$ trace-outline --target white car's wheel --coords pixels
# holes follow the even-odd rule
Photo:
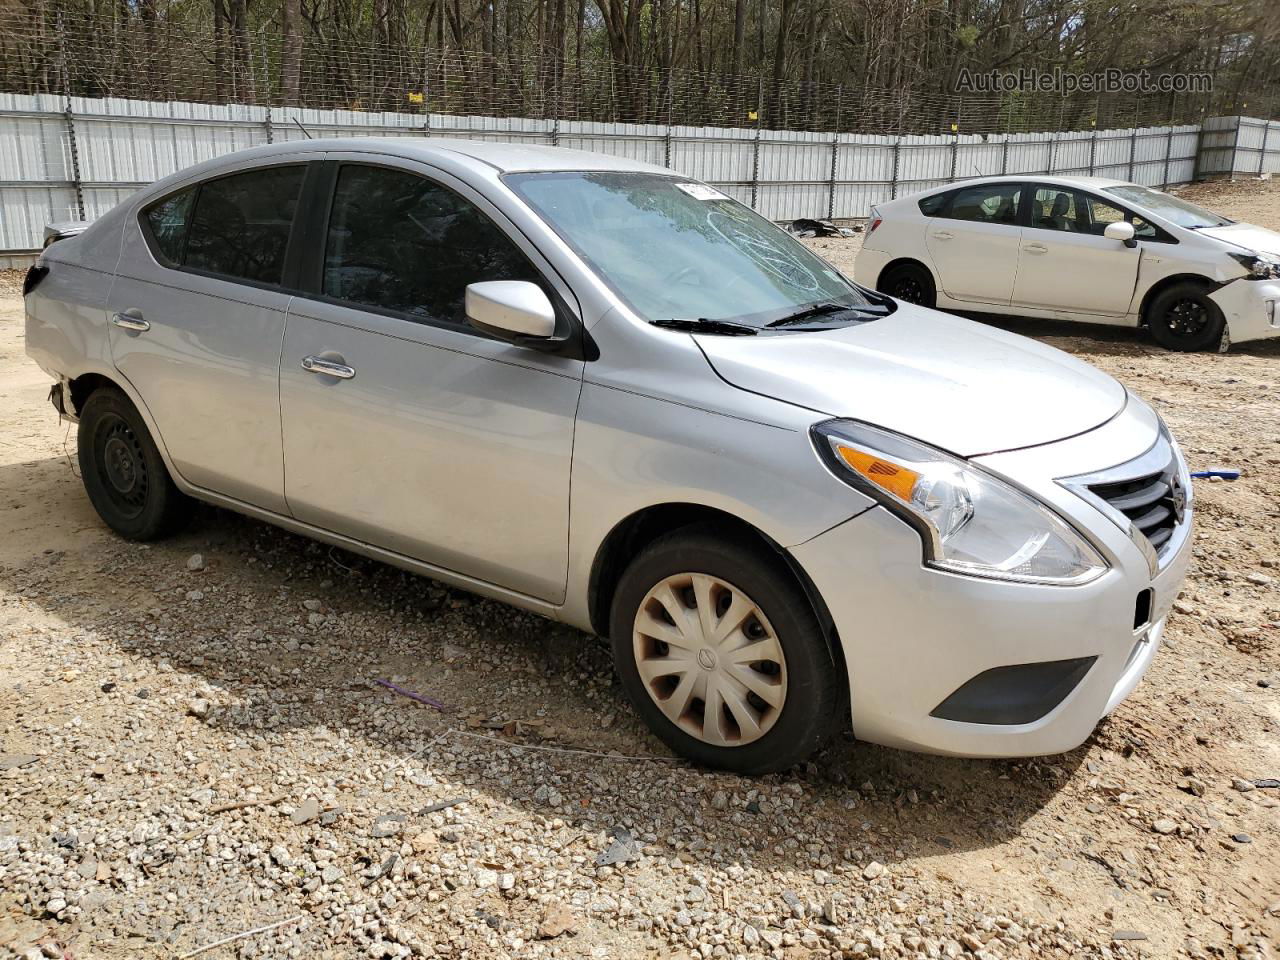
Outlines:
[[[1221,339],[1225,325],[1225,318],[1217,304],[1208,297],[1209,288],[1206,284],[1186,281],[1171,285],[1153,298],[1148,306],[1146,320],[1152,336],[1158,344],[1170,350],[1185,352],[1208,350],[1216,347]]]
[[[914,263],[902,263],[887,269],[880,278],[878,286],[879,291],[899,300],[921,306],[932,308],[936,303],[936,290],[932,276],[925,267]]]

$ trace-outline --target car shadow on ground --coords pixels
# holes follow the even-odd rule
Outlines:
[[[1108,355],[1112,356],[1166,354],[1172,357],[1181,356],[1156,344],[1146,330],[1131,327],[1002,315],[961,311],[958,315],[1017,334],[1048,341],[1052,347],[1055,337],[1070,340],[1073,353],[1088,355]],[[1231,345],[1230,352],[1238,355],[1273,358],[1280,357],[1280,337]]]
[[[208,683],[220,707],[191,735],[223,741],[264,739],[274,750],[296,732],[345,730],[367,757],[408,757],[448,728],[463,731],[441,770],[429,745],[414,762],[499,802],[562,820],[583,831],[607,831],[618,825],[657,837],[660,848],[704,850],[714,859],[769,869],[809,870],[831,865],[812,859],[808,849],[846,848],[854,861],[891,863],[992,848],[1016,836],[1071,778],[1084,759],[1085,747],[1059,757],[1021,761],[980,761],[918,755],[856,743],[844,735],[801,769],[755,780],[692,767],[681,761],[641,762],[529,749],[542,746],[635,756],[671,756],[636,720],[614,678],[607,646],[587,635],[219,509],[199,508],[189,528],[170,541],[149,545],[129,544],[104,530],[86,532],[87,500],[63,458],[0,466],[0,499],[20,516],[31,497],[42,496],[48,516],[36,548],[16,557],[13,546],[0,550],[0,589],[60,621],[73,633],[94,632],[122,658],[142,657],[178,672],[145,681],[171,689],[173,724],[194,723],[182,706],[198,687],[181,676]],[[451,708],[444,715],[370,683],[391,676],[404,687],[438,698]],[[510,724],[522,720],[544,725],[546,739]],[[554,810],[537,788],[546,784],[563,796]],[[68,755],[66,777],[84,779],[76,755]],[[199,551],[205,569],[191,573],[186,562]],[[174,789],[180,797],[203,785],[197,779]],[[85,724],[86,737],[117,735]],[[636,799],[669,796],[665,808]],[[473,736],[492,736],[504,743],[479,742]],[[490,769],[497,750],[503,770]]]

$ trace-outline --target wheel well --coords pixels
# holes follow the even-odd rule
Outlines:
[[[597,551],[589,583],[589,610],[593,632],[602,637],[608,638],[610,612],[617,584],[628,563],[635,555],[661,536],[697,524],[711,524],[728,536],[736,536],[754,542],[762,550],[781,559],[809,601],[820,623],[834,663],[844,670],[843,654],[829,610],[812,581],[789,553],[775,541],[749,523],[727,512],[698,504],[672,503],[652,506],[633,513],[615,526]]]
[[[906,265],[918,267],[924,271],[936,285],[932,272],[926,264],[916,258],[906,257],[901,257],[891,261],[884,266],[877,278],[876,285],[878,290],[883,280],[890,271]]]
[[[70,381],[70,399],[73,411],[78,415],[91,394],[102,387],[118,387],[113,381],[104,375],[93,373],[88,373]]]
[[[1139,310],[1139,322],[1142,327],[1148,325],[1147,311],[1152,301],[1161,293],[1170,287],[1180,283],[1193,282],[1214,289],[1222,285],[1202,275],[1194,274],[1176,274],[1161,279],[1147,290],[1142,299]]]

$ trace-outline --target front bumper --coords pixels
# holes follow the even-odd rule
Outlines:
[[[1272,337],[1280,337],[1280,282],[1253,280],[1242,278],[1227,283],[1208,296],[1222,309],[1228,328],[1230,343],[1238,343]]]
[[[1133,401],[1131,411],[1090,434],[1045,447],[982,458],[983,464],[1041,495],[1095,540],[1112,567],[1092,583],[1070,587],[1002,582],[957,575],[924,566],[918,534],[886,509],[874,508],[791,550],[829,606],[843,650],[847,669],[854,732],[861,740],[932,753],[988,757],[1042,755],[1072,750],[1136,687],[1158,650],[1166,617],[1186,577],[1191,541],[1189,516],[1153,575],[1148,554],[1099,510],[1057,482],[1056,478],[1100,469],[1135,458],[1152,440],[1156,418],[1145,405]],[[1045,714],[1027,722],[969,722],[936,715],[938,708],[980,674],[1009,666],[1093,659],[1065,693],[1058,689]]]

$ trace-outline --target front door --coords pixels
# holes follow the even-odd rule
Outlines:
[[[379,166],[331,154],[332,203],[317,240],[321,244],[312,294],[296,298],[289,312],[282,351],[280,386],[285,456],[285,490],[291,512],[300,520],[489,583],[555,603],[564,597],[567,559],[570,459],[584,364],[489,338],[466,324],[462,303],[467,283],[527,278],[552,289],[544,266],[522,237],[518,243],[499,224],[502,216],[465,185],[412,163],[378,159]]]
[[[1019,212],[1023,185],[1015,183],[988,183],[958,190],[939,216],[929,221],[926,227],[926,245],[938,275],[942,291],[951,299],[990,304],[1008,304],[1013,291],[1020,235]]]
[[[110,344],[114,365],[138,392],[154,420],[176,470],[191,484],[276,512],[285,512],[278,392],[279,354],[290,296],[283,284],[287,248],[307,166],[293,158],[289,163],[260,167],[191,185],[157,201],[126,222],[120,266],[109,294]]]
[[[1013,305],[1101,316],[1122,316],[1128,312],[1134,293],[1141,252],[1139,247],[1130,247],[1102,235],[1108,223],[1126,219],[1123,211],[1097,197],[1071,188],[1043,185],[1034,190],[1028,223],[1022,234]]]

